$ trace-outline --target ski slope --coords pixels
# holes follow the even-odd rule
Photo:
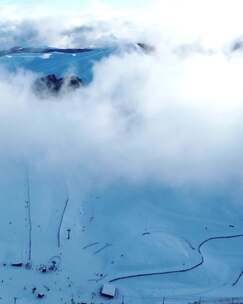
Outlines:
[[[77,303],[102,303],[106,300],[99,295],[99,289],[105,282],[112,282],[119,290],[118,296],[109,302],[121,303],[123,297],[127,303],[160,303],[163,297],[169,300],[187,301],[200,298],[222,298],[241,296],[243,281],[236,281],[242,270],[242,234],[240,217],[226,214],[207,214],[208,210],[202,211],[200,215],[193,212],[187,205],[180,194],[174,195],[173,191],[154,189],[150,184],[139,187],[131,187],[125,183],[120,183],[107,188],[94,186],[91,193],[71,182],[67,192],[66,186],[54,176],[37,176],[32,172],[29,178],[32,233],[31,269],[10,266],[14,263],[28,263],[28,244],[29,232],[28,213],[26,207],[27,195],[26,180],[21,170],[17,170],[1,179],[1,220],[0,224],[1,238],[1,279],[0,292],[3,303],[12,302],[15,296],[18,303],[34,303],[39,300],[32,293],[33,287],[44,291],[46,297],[40,300],[44,303],[71,303],[71,298]],[[57,261],[58,269],[52,272],[43,273],[39,270],[41,265],[48,265],[53,258]],[[58,242],[58,230],[61,219],[60,244]]]

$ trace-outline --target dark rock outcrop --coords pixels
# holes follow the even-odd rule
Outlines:
[[[58,94],[63,88],[65,88],[69,90],[74,90],[79,88],[83,85],[83,81],[77,76],[70,76],[62,78],[63,77],[59,78],[54,74],[49,74],[49,75],[42,77],[39,78],[35,81],[34,86],[34,92],[41,96],[45,96],[49,94],[54,95]]]
[[[145,43],[139,42],[141,43],[137,43],[137,47],[138,45],[144,52],[148,54],[154,52],[155,50],[155,49],[152,45]]]

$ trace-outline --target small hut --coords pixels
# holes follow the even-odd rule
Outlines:
[[[104,284],[101,289],[101,295],[108,297],[113,298],[116,296],[116,291],[117,293],[116,287],[112,286],[114,285],[108,284]]]

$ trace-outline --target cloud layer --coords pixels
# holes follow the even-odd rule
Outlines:
[[[64,174],[70,172],[84,176],[97,177],[111,181],[121,177],[129,181],[141,181],[154,180],[170,185],[223,185],[241,180],[243,166],[242,159],[242,118],[243,96],[241,77],[243,63],[241,51],[230,53],[230,47],[235,39],[240,36],[240,32],[232,30],[223,40],[222,28],[214,27],[214,37],[219,37],[220,43],[212,39],[211,34],[202,36],[206,28],[191,28],[187,20],[183,21],[174,10],[176,20],[173,27],[166,18],[159,23],[159,18],[151,19],[155,6],[147,14],[146,22],[142,25],[140,16],[130,14],[125,17],[121,15],[116,19],[108,17],[102,19],[84,15],[70,19],[67,15],[60,27],[56,18],[42,17],[34,21],[23,15],[19,20],[11,18],[11,13],[1,21],[0,42],[6,48],[22,44],[35,45],[48,45],[66,47],[101,46],[141,41],[156,45],[156,52],[148,55],[141,52],[133,52],[110,56],[94,66],[94,81],[88,86],[70,94],[64,93],[58,100],[52,97],[41,101],[32,91],[32,84],[37,75],[21,70],[14,74],[4,70],[0,70],[0,119],[1,123],[0,134],[1,149],[0,158],[2,165],[9,161],[26,164],[42,170],[52,170]],[[178,30],[182,21],[185,27],[181,32],[186,34],[180,36]],[[166,2],[155,4],[162,10]],[[167,12],[172,8],[167,5]]]

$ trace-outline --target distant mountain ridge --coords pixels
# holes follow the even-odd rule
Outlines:
[[[31,53],[36,54],[60,53],[73,54],[77,54],[86,52],[90,52],[95,50],[110,49],[117,49],[109,47],[105,48],[66,48],[46,47],[41,47],[37,48],[33,47],[21,47],[17,46],[6,50],[0,50],[0,56],[3,56],[17,54]],[[148,45],[144,43],[137,43],[135,44],[127,45],[127,47],[138,47],[146,52],[150,52],[150,51],[154,50],[153,47]]]

